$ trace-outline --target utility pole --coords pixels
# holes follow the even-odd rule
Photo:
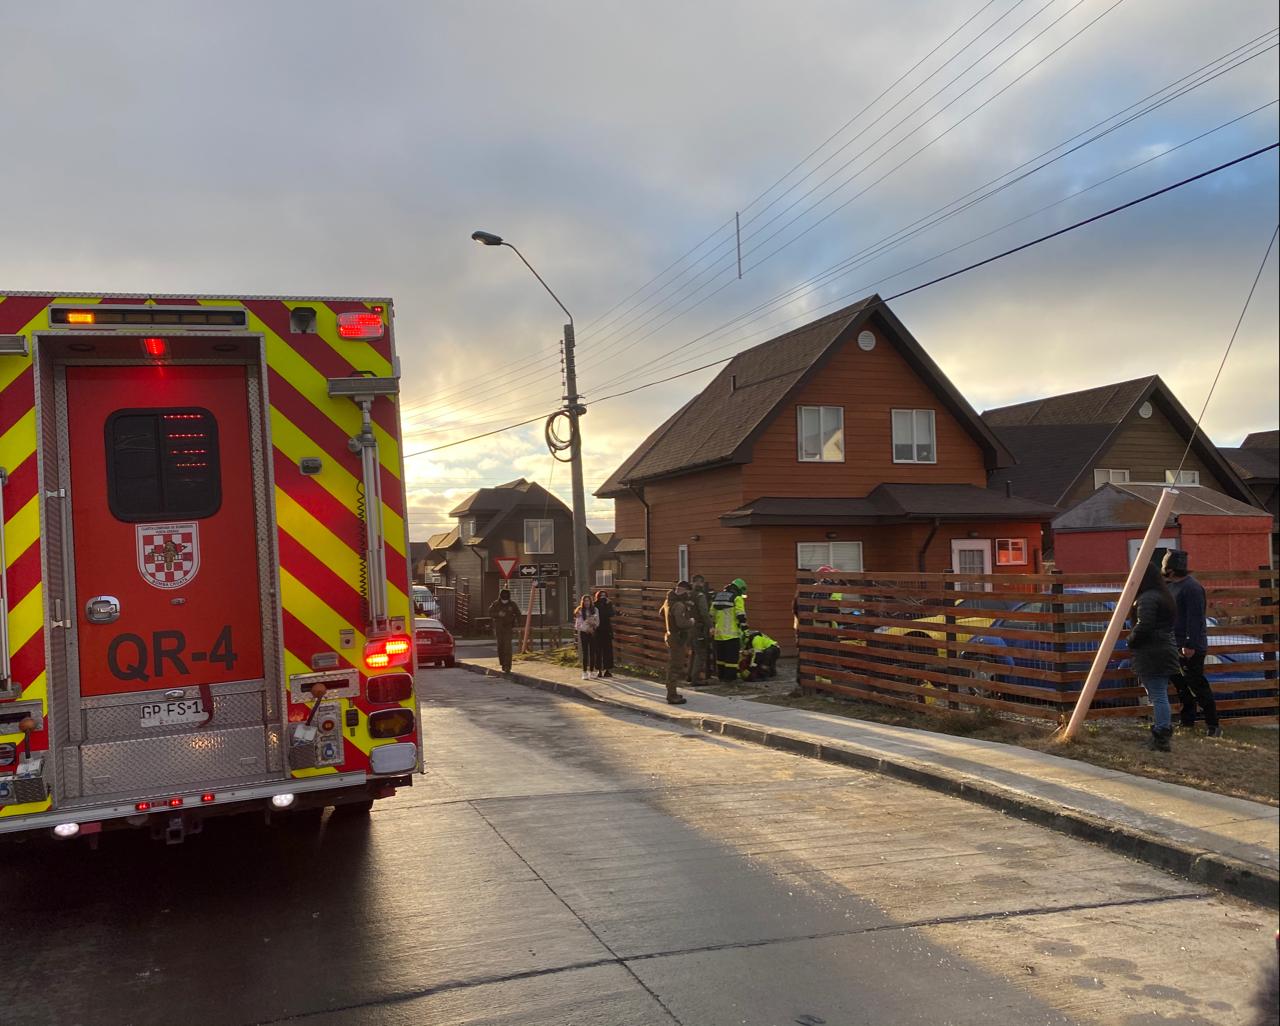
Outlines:
[[[589,558],[580,428],[579,421],[586,411],[577,392],[576,381],[574,325],[571,318],[564,326],[564,354],[566,391],[565,402],[570,424],[570,461],[571,465],[575,601],[589,590],[588,570]]]

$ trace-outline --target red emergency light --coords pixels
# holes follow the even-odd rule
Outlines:
[[[369,669],[384,669],[392,666],[403,665],[409,662],[412,646],[411,638],[401,635],[395,635],[371,640],[364,645],[364,662]]]
[[[154,359],[160,359],[167,355],[168,348],[166,340],[159,337],[145,337],[142,341],[145,354]]]
[[[350,311],[337,314],[337,324],[340,337],[351,340],[365,340],[382,338],[384,329],[381,313],[372,311]]]

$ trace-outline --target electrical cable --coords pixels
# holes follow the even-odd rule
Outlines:
[[[1250,288],[1211,385],[1186,447],[1174,475],[1174,484],[1176,485],[1191,449],[1210,401],[1213,395],[1233,345],[1246,314],[1261,276],[1280,232],[1280,223],[1272,233],[1266,250]]]

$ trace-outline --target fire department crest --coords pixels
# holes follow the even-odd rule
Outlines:
[[[194,522],[159,524],[140,524],[136,526],[137,559],[139,571],[148,584],[164,590],[176,589],[189,583],[196,575],[200,566],[200,554],[198,524]]]

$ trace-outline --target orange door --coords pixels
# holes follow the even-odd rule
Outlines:
[[[77,631],[81,696],[89,697],[258,679],[263,675],[262,635],[246,372],[242,366],[141,366],[67,367],[66,384]]]

